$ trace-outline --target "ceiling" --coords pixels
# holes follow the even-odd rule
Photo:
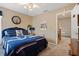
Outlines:
[[[63,20],[64,19],[71,18],[71,13],[69,11],[68,13],[62,14],[61,13],[58,17],[58,20]]]
[[[16,4],[18,3],[0,3],[0,7],[3,7],[17,12],[27,15],[31,16],[35,16],[41,14],[52,10],[56,10],[62,7],[67,5],[69,3],[34,3],[36,4],[40,7],[39,8],[35,8],[31,11],[27,10],[29,9],[23,9],[25,8],[21,5]]]

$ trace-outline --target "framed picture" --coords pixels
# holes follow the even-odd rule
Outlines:
[[[47,24],[48,23],[45,22],[41,23],[41,27],[40,25],[41,30],[46,30],[47,28]]]
[[[12,22],[15,24],[20,24],[21,22],[21,18],[18,16],[13,16],[12,18]]]

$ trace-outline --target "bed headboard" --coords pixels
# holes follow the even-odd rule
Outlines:
[[[25,29],[17,27],[11,27],[13,28],[8,28],[3,30],[2,33],[2,37],[6,36],[5,35],[5,31],[9,32],[12,36],[16,36],[16,30],[22,30],[23,35],[28,35],[28,31]]]

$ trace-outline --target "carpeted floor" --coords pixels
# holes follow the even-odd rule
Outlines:
[[[70,38],[62,37],[62,39],[60,43],[61,44],[59,44],[56,46],[52,44],[49,43],[48,48],[43,51],[38,55],[41,56],[69,56],[69,50],[70,48],[68,44],[70,43]]]
[[[62,37],[62,38],[61,42],[57,45],[56,45],[49,43],[47,48],[41,52],[40,51],[39,56],[69,56],[69,45],[68,45],[70,41],[70,38]],[[4,53],[3,52],[2,46],[0,46],[0,56],[3,56]]]

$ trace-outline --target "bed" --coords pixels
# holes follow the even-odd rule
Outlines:
[[[27,30],[26,30],[22,28],[14,27],[12,28],[8,28],[3,30],[2,32],[3,44],[3,48],[5,52],[4,55],[7,56],[33,56],[37,55],[43,50],[47,47],[48,43],[46,39],[47,38],[42,37],[44,36],[33,35],[29,35]],[[21,33],[18,35],[16,33],[17,31]]]

